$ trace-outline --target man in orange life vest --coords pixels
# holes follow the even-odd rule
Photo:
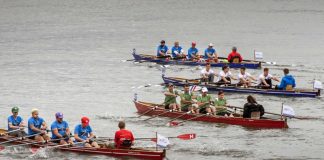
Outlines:
[[[119,126],[120,130],[116,131],[115,136],[115,140],[114,138],[115,143],[115,147],[117,148],[121,148],[125,149],[126,148],[130,148],[134,143],[134,137],[131,131],[125,129],[126,124],[125,123],[124,121],[120,121],[118,125],[118,128]]]
[[[228,56],[228,61],[231,63],[233,63],[234,59],[238,59],[238,61],[240,64],[243,60],[242,56],[237,52],[237,48],[235,46],[234,48],[233,46],[232,51]]]

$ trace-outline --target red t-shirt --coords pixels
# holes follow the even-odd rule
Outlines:
[[[230,62],[234,59],[232,58],[237,58],[235,57],[239,58],[239,62],[242,62],[243,58],[241,56],[238,52],[231,52],[228,56],[228,61]]]
[[[122,130],[116,131],[115,135],[115,139],[114,139],[116,147],[117,148],[122,148],[121,144],[122,144],[124,140],[131,140],[132,143],[134,140],[134,139],[133,135],[131,131],[124,129],[120,129]]]

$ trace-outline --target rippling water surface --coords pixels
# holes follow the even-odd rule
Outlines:
[[[144,0],[104,0],[82,1],[72,0],[62,1],[56,0],[46,1],[34,0],[26,1],[20,0],[14,1],[0,0],[0,128],[6,128],[6,119],[10,114],[10,110],[13,105],[21,106],[20,114],[27,120],[33,107],[40,108],[40,114],[49,124],[54,120],[54,113],[61,110],[72,128],[78,123],[81,116],[86,115],[91,118],[91,124],[96,134],[102,136],[113,136],[120,118],[127,120],[127,127],[133,131],[136,137],[152,137],[157,132],[167,136],[173,136],[185,133],[195,133],[209,137],[185,141],[174,139],[166,154],[169,159],[315,159],[322,159],[324,155],[322,151],[324,143],[323,116],[323,99],[273,97],[256,95],[257,100],[269,111],[279,113],[282,102],[293,107],[297,115],[320,117],[320,120],[302,120],[288,119],[289,129],[281,130],[252,130],[237,126],[189,122],[182,126],[170,128],[164,125],[169,119],[157,118],[146,122],[142,120],[147,117],[138,118],[132,101],[134,92],[139,93],[139,99],[154,102],[162,102],[164,98],[162,94],[163,88],[157,85],[162,82],[160,65],[149,63],[122,62],[122,60],[131,59],[131,52],[134,47],[141,53],[154,54],[159,41],[164,38],[169,46],[177,39],[186,50],[192,41],[197,41],[198,48],[202,50],[211,42],[215,44],[216,49],[220,56],[225,56],[235,44],[246,59],[252,59],[254,50],[264,52],[265,61],[275,61],[283,66],[269,66],[273,74],[280,77],[283,67],[288,67],[296,78],[298,87],[312,87],[313,78],[324,81],[323,53],[324,31],[324,2],[320,0],[286,0],[282,1],[274,0],[263,1],[249,0],[244,1],[232,0],[206,0],[200,1],[188,0],[168,1]],[[48,151],[33,156],[26,147],[0,152],[0,159],[57,159],[58,157],[66,159],[106,159],[106,156],[94,156]],[[171,76],[198,77],[199,68],[182,66],[169,66],[166,73]],[[243,105],[246,95],[238,94],[226,94],[230,104]],[[137,142],[137,146],[145,146],[154,147],[154,143],[146,142]],[[261,70],[247,70],[257,76]],[[150,87],[142,87],[150,83]]]

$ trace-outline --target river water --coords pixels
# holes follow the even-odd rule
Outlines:
[[[53,122],[55,112],[62,111],[71,128],[79,123],[81,116],[90,116],[92,128],[97,135],[112,137],[117,129],[118,119],[126,119],[127,128],[133,131],[136,137],[153,137],[156,132],[166,136],[174,136],[185,133],[194,133],[205,136],[189,141],[173,139],[167,153],[168,159],[323,159],[324,132],[323,125],[323,108],[324,102],[322,98],[287,98],[255,95],[258,101],[267,111],[280,113],[282,103],[292,106],[298,116],[312,116],[322,118],[318,120],[304,120],[288,119],[289,129],[279,130],[253,130],[238,126],[190,122],[178,127],[170,127],[163,125],[169,120],[165,118],[156,118],[144,123],[146,117],[134,118],[138,115],[132,101],[134,93],[138,93],[138,98],[143,101],[162,102],[164,98],[162,93],[163,87],[157,85],[161,83],[161,66],[153,63],[137,63],[121,61],[131,59],[132,48],[136,48],[138,53],[155,54],[156,47],[161,39],[165,39],[170,48],[174,41],[178,41],[186,50],[192,41],[196,41],[199,49],[204,50],[208,43],[212,42],[220,56],[226,56],[232,46],[237,46],[240,53],[247,59],[253,58],[253,50],[263,51],[265,61],[275,61],[280,66],[268,66],[274,75],[282,77],[282,67],[288,67],[296,78],[298,87],[311,88],[313,79],[324,81],[323,53],[324,31],[324,1],[318,0],[305,1],[301,0],[248,0],[244,1],[234,0],[205,0],[199,1],[189,0],[167,1],[147,0],[98,0],[86,1],[68,0],[64,1],[54,0],[25,0],[0,0],[0,127],[5,128],[7,124],[6,118],[10,115],[11,106],[20,106],[20,114],[26,121],[29,117],[31,109],[37,107],[40,111],[40,115],[49,124]],[[38,155],[32,155],[25,149],[1,151],[0,159],[106,159],[111,157],[82,155],[48,151]],[[166,73],[170,76],[182,76],[195,79],[199,73],[199,67],[169,66]],[[246,94],[226,94],[229,104],[241,106],[245,101]],[[136,146],[154,147],[154,143],[137,141]],[[254,75],[260,74],[262,70],[247,70]],[[150,87],[141,87],[150,83]],[[220,68],[214,68],[218,72]],[[238,70],[232,70],[236,74]]]

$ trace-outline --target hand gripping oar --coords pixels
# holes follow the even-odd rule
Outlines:
[[[173,121],[172,126],[179,126],[177,125],[182,124],[186,122],[187,121],[193,120],[201,117],[206,116],[206,114],[203,114],[196,116],[185,120],[180,122],[174,122]]]
[[[1,133],[0,132],[0,136],[2,136],[6,135],[10,133],[16,132],[22,130],[20,129],[21,128],[17,129],[5,132]]]
[[[148,118],[142,121],[146,121],[160,116],[166,114],[170,112],[172,112],[172,110],[168,110],[166,111],[161,113],[155,116]]]
[[[3,144],[16,141],[19,140],[25,140],[23,139],[35,136],[42,134],[41,132],[39,133],[27,136],[15,138],[13,138],[7,141],[1,142],[0,144]]]

